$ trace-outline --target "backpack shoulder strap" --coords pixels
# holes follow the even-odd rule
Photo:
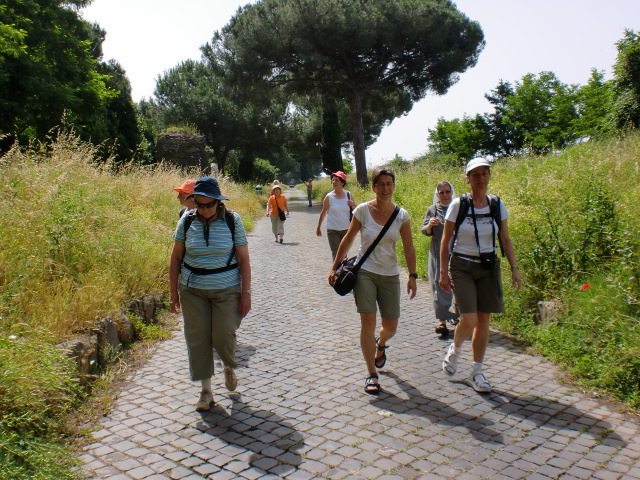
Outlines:
[[[183,225],[185,237],[185,242],[186,240],[187,233],[190,227],[196,216],[196,211],[195,209],[186,213],[186,217]]]
[[[490,215],[497,225],[498,231],[499,232],[501,224],[501,212],[500,201],[501,201],[499,196],[493,194],[489,194],[490,204]],[[504,258],[505,255],[500,236],[498,233],[498,242],[500,246],[501,253]]]
[[[235,218],[233,210],[229,209],[225,205],[224,212],[225,220],[229,229],[231,233],[232,241],[232,247],[230,255],[227,264],[228,265],[230,264],[235,254]]]
[[[458,233],[459,228],[462,223],[466,217],[468,213],[469,207],[469,193],[464,193],[459,196],[460,204],[458,212],[455,223],[452,245],[455,245],[456,240]]]
[[[230,230],[232,235],[232,239],[235,240],[234,233],[235,235],[235,219],[233,210],[229,209],[225,207],[225,220],[229,229]]]

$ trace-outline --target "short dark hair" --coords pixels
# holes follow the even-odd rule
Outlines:
[[[394,184],[395,182],[395,174],[391,167],[385,166],[378,166],[373,170],[372,175],[372,183],[375,185],[377,182],[379,177],[383,175],[387,175],[392,177]]]

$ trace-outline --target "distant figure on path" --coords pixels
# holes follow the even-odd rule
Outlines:
[[[450,319],[455,326],[458,316],[450,312],[453,296],[452,292],[447,292],[440,288],[440,245],[444,229],[444,219],[451,201],[455,198],[453,186],[448,182],[443,180],[437,184],[432,205],[426,210],[421,231],[424,235],[432,237],[430,245],[428,260],[428,275],[431,288],[435,315],[439,322],[434,332],[444,337],[449,334],[446,322]]]
[[[466,167],[466,178],[472,194],[464,194],[452,201],[447,212],[440,250],[440,287],[447,292],[454,291],[457,305],[461,315],[460,321],[455,331],[454,342],[449,346],[442,364],[443,371],[448,375],[454,375],[457,370],[457,363],[464,341],[472,335],[473,367],[467,383],[479,392],[491,392],[492,388],[482,371],[484,358],[489,340],[490,314],[503,312],[504,308],[500,263],[496,250],[496,236],[498,234],[502,249],[511,267],[512,281],[517,291],[521,286],[521,280],[512,243],[508,231],[508,212],[503,202],[496,197],[487,195],[488,185],[491,177],[489,161],[479,156],[469,161]],[[462,201],[468,206],[463,213],[464,217],[456,232],[456,222]],[[498,214],[501,221],[495,221]]]
[[[192,179],[186,179],[179,187],[175,187],[174,191],[178,192],[177,198],[183,207],[178,214],[181,218],[185,211],[189,210],[193,210],[195,207],[194,201],[192,196],[194,189],[196,181]]]
[[[287,200],[282,193],[280,185],[274,185],[272,191],[273,193],[268,200],[266,208],[266,216],[270,217],[272,226],[272,231],[275,237],[275,242],[283,243],[284,229],[284,220],[281,216],[280,212],[284,212],[288,217],[289,213]]]
[[[170,261],[170,308],[175,313],[183,312],[184,332],[187,346],[191,381],[201,381],[202,390],[196,405],[196,411],[207,411],[213,401],[211,382],[213,372],[213,349],[224,364],[225,387],[232,392],[237,386],[235,353],[237,344],[236,331],[251,308],[251,270],[248,245],[242,220],[237,213],[226,209],[222,201],[229,199],[222,195],[217,180],[211,177],[201,177],[196,183],[193,196],[197,210],[181,217],[174,234],[174,244]]]
[[[342,240],[348,231],[352,209],[356,206],[355,202],[349,191],[345,190],[346,182],[346,174],[340,170],[331,174],[331,182],[334,189],[325,196],[316,231],[317,236],[322,236],[321,226],[326,215],[327,218],[327,236],[333,259],[335,259],[338,248]]]
[[[309,178],[305,183],[307,191],[308,202],[308,206],[312,208],[312,196],[313,186],[313,182],[312,178]]]
[[[360,343],[368,374],[365,380],[365,394],[378,395],[381,389],[376,368],[383,368],[386,362],[386,353],[387,343],[396,333],[400,311],[400,289],[399,268],[396,253],[396,244],[399,236],[402,240],[405,259],[410,273],[406,288],[412,300],[415,296],[417,289],[416,257],[411,233],[410,218],[407,211],[398,207],[398,212],[389,229],[362,266],[358,274],[353,293],[361,322]],[[361,233],[361,244],[358,257],[362,256],[377,237],[397,209],[392,200],[395,185],[395,175],[391,167],[379,166],[372,171],[372,189],[375,194],[375,199],[358,205],[353,212],[353,217],[346,235],[340,245],[328,278],[329,284],[333,285],[335,278],[335,271],[351,247],[358,233]],[[381,322],[379,338],[375,338],[376,316],[378,306],[380,310]]]

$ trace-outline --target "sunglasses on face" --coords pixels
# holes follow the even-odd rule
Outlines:
[[[219,201],[215,200],[214,201],[206,203],[202,203],[196,202],[195,203],[196,208],[200,209],[204,209],[213,208],[218,202]]]

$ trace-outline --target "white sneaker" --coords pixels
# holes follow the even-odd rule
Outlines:
[[[225,365],[224,370],[225,384],[226,388],[230,391],[234,391],[237,386],[237,378],[234,369]]]
[[[196,411],[208,411],[210,408],[210,406],[213,402],[213,397],[212,392],[207,390],[203,390],[200,395],[198,402],[196,404]]]
[[[467,383],[474,388],[475,391],[482,393],[488,393],[492,391],[491,385],[484,376],[482,372],[479,372],[474,375],[473,373],[467,380]]]
[[[457,369],[458,355],[453,353],[454,346],[453,342],[448,348],[443,361],[442,366],[443,370],[447,375],[451,376],[455,374]]]

